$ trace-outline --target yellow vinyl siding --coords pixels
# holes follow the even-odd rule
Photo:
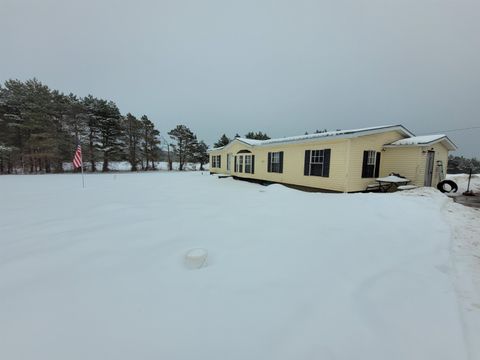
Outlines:
[[[319,142],[318,140],[312,142],[297,144],[284,144],[273,146],[268,146],[256,147],[252,150],[245,146],[243,149],[250,150],[255,157],[255,165],[254,174],[232,172],[232,175],[240,177],[258,179],[275,182],[316,188],[337,191],[345,191],[345,161],[347,154],[346,140],[326,141]],[[322,150],[325,149],[331,149],[330,167],[329,177],[309,176],[304,176],[304,166],[305,150]],[[283,173],[276,173],[268,172],[268,152],[279,152],[284,151],[283,160]],[[239,147],[235,146],[234,154],[240,150]],[[229,150],[234,148],[233,145]]]
[[[382,165],[387,174],[394,172],[406,177],[411,180],[411,185],[424,186],[425,180],[427,160],[427,154],[429,150],[433,150],[435,152],[434,159],[434,169],[432,181],[432,186],[435,187],[440,180],[439,168],[437,166],[437,161],[441,160],[443,163],[443,175],[445,175],[448,158],[448,149],[440,143],[437,143],[433,145],[425,147],[411,146],[413,147],[386,148],[384,152],[385,156],[384,157],[385,160]]]
[[[382,152],[383,146],[394,141],[405,138],[405,136],[396,131],[387,132],[357,137],[351,139],[350,152],[349,151],[350,156],[347,176],[348,178],[347,192],[364,191],[368,185],[376,182],[374,178],[362,178],[362,172],[364,151],[370,150],[374,150],[381,153],[379,177],[389,175],[389,171],[384,170],[384,152]]]
[[[386,148],[382,155],[382,163],[381,168],[386,176],[391,173],[396,173],[409,179],[412,185],[423,186],[424,182],[425,159],[422,156],[421,148],[417,147],[407,147],[403,148]]]
[[[210,164],[210,172],[213,173],[217,173],[222,174],[226,172],[226,160],[227,160],[225,155],[222,151],[222,148],[221,150],[211,151],[209,155],[210,155],[209,166]],[[221,155],[221,158],[220,163],[221,167],[219,168],[212,168],[212,156],[218,156],[216,155]]]
[[[436,186],[440,180],[439,168],[437,166],[437,161],[441,160],[443,163],[444,176],[445,175],[448,159],[448,151],[446,147],[440,143],[435,144],[427,147],[421,147],[420,150],[420,175],[422,179],[421,183],[418,184],[418,186],[424,186],[424,179],[426,171],[427,152],[432,149],[435,153],[434,158],[434,168],[432,182],[432,186],[436,188]]]
[[[223,149],[210,151],[210,156],[221,155],[221,168],[210,168],[211,173],[226,173],[227,154],[232,154],[231,175],[243,178],[247,178],[316,188],[337,191],[345,191],[345,175],[346,171],[345,162],[347,158],[347,140],[343,139],[342,140],[326,141],[314,141],[292,144],[284,144],[271,146],[253,147],[240,142],[235,142],[228,147]],[[304,164],[305,150],[323,150],[325,149],[331,149],[331,153],[329,171],[329,177],[309,176],[304,176]],[[235,172],[234,165],[234,157],[241,155],[250,155],[247,153],[237,154],[242,150],[246,150],[251,151],[251,155],[255,155],[254,174],[242,172]],[[283,173],[278,173],[268,172],[268,153],[284,151],[283,162]]]

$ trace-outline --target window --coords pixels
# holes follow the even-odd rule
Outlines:
[[[367,165],[372,165],[374,166],[376,162],[376,151],[368,151]]]
[[[255,156],[256,155],[236,155],[234,159],[235,163],[234,164],[234,171],[240,173],[245,172],[243,173],[247,173],[254,174]]]
[[[245,155],[245,161],[244,172],[247,173],[251,173],[251,155]]]
[[[312,176],[329,177],[329,176],[331,149],[324,149],[320,150],[306,150],[305,154],[304,175],[308,176]]]
[[[221,155],[212,155],[211,158],[211,164],[212,168],[220,168],[221,166]]]
[[[362,168],[362,178],[375,178],[379,176],[380,163],[381,153],[374,150],[366,150],[364,152]]]
[[[235,171],[240,173],[243,172],[243,156],[241,155],[234,157],[236,158],[235,165]]]
[[[324,166],[324,150],[312,150],[311,152],[310,169],[310,175],[313,176],[323,176]]]
[[[283,151],[281,152],[269,152],[268,155],[268,163],[267,170],[268,172],[283,173],[283,156],[284,152]]]

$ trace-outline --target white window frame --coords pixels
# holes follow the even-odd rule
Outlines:
[[[237,158],[237,167],[236,172],[241,173],[245,172],[242,170],[244,170],[243,163],[243,155],[238,155]]]
[[[272,166],[274,164],[280,164],[280,152],[272,152],[271,158],[271,162]]]
[[[376,151],[374,150],[368,150],[367,166],[368,165],[373,165],[375,168],[376,164]]]
[[[244,158],[244,165],[243,172],[246,173],[250,173],[251,175],[252,161],[252,155],[245,155]],[[247,169],[247,164],[248,166],[248,172]]]
[[[280,153],[282,152],[270,152],[270,167],[268,170],[268,172],[275,173],[281,173],[280,169],[281,165],[281,160]]]
[[[220,168],[220,155],[213,155],[212,158],[212,168]]]
[[[280,173],[280,152],[272,152],[271,159],[271,171],[275,173]]]
[[[322,150],[310,150],[310,155],[309,172],[309,176],[312,176],[312,164],[315,165],[321,165],[321,175],[319,176],[323,176],[324,170],[324,160],[325,158],[324,153],[325,149],[320,149]]]

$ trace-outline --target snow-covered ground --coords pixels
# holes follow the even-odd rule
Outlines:
[[[447,174],[447,179],[452,180],[458,184],[459,188],[457,192],[458,193],[453,193],[450,195],[460,195],[464,192],[467,191],[469,176],[468,174],[449,174],[448,176]],[[476,193],[480,193],[480,174],[472,174],[472,176],[470,180],[470,190],[474,191]]]
[[[109,164],[109,170],[114,171],[131,171],[131,164],[126,161],[111,161]],[[168,162],[163,161],[159,162],[155,162],[155,166],[157,170],[168,170]],[[200,170],[200,164],[190,163],[185,164],[185,170]],[[70,162],[65,162],[63,166],[64,171],[73,171],[73,164]],[[97,171],[102,171],[103,162],[96,162],[95,166]],[[179,162],[172,162],[173,170],[178,170],[179,166]],[[209,170],[209,164],[204,164],[203,167],[205,170]],[[90,163],[85,162],[85,166],[90,170]],[[140,163],[138,167],[140,170]]]
[[[336,194],[306,193],[275,185],[266,187],[230,179],[220,179],[205,172],[153,172],[137,174],[125,173],[87,175],[87,188],[82,190],[80,175],[0,176],[0,359],[16,360],[135,359],[286,359],[447,360],[479,359],[480,311],[479,283],[480,279],[480,211],[457,204],[432,188],[389,194]],[[208,249],[208,266],[194,271],[184,265],[184,254],[192,248]]]

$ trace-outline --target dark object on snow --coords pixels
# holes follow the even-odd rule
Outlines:
[[[470,167],[469,176],[467,189],[468,190],[464,192],[463,195],[468,196],[474,196],[475,194],[470,189],[470,185],[472,173],[472,169]]]
[[[394,176],[406,179],[406,177],[401,175],[397,173],[392,172],[392,173],[389,174],[389,176]]]
[[[454,181],[450,180],[444,180],[440,182],[439,182],[437,186],[437,189],[443,193],[457,192],[458,190],[458,186]]]

